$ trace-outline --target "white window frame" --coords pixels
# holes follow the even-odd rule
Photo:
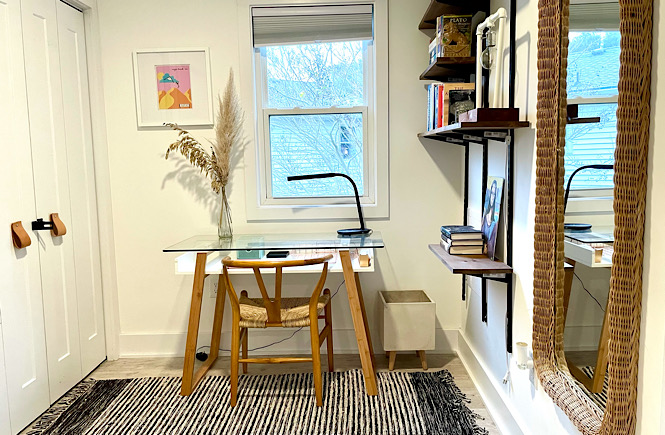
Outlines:
[[[270,198],[268,186],[271,181],[269,164],[268,117],[273,114],[352,113],[363,112],[363,149],[364,181],[362,202],[364,217],[368,219],[383,219],[389,217],[389,156],[388,133],[388,0],[350,1],[312,0],[239,0],[239,12],[240,88],[241,102],[245,112],[245,132],[248,139],[244,152],[246,212],[248,221],[253,221],[357,219],[357,211],[354,197],[276,198]],[[252,42],[252,29],[251,8],[259,6],[314,6],[342,4],[372,4],[374,8],[374,39],[365,52],[367,69],[365,75],[366,107],[311,109],[264,109],[260,103],[266,96],[259,69],[263,63],[260,58],[260,50],[254,48]]]
[[[569,194],[569,200],[566,212],[568,214],[591,214],[608,213],[613,212],[613,202],[614,192],[613,188],[599,189],[575,189],[571,187]],[[614,95],[609,97],[592,97],[588,98],[580,97],[572,98],[567,100],[567,104],[576,104],[580,105],[610,103],[618,103],[618,95]],[[593,32],[590,30],[583,30],[569,29],[570,32]],[[574,2],[578,3],[591,3],[592,1],[586,0]],[[607,1],[601,0],[597,3],[609,2],[614,0]],[[613,30],[597,30],[598,32],[605,31],[615,31]]]

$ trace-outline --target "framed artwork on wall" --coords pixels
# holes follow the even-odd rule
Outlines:
[[[138,127],[150,127],[161,126],[168,121],[183,126],[213,126],[213,106],[209,54],[207,47],[197,49],[149,49],[137,50],[133,53],[135,92]]]

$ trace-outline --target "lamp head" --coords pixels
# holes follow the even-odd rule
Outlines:
[[[351,236],[369,234],[372,230],[365,227],[364,220],[362,213],[357,186],[352,178],[345,174],[339,173],[321,173],[317,174],[312,174],[292,176],[288,176],[286,181],[296,181],[314,179],[319,179],[337,177],[341,177],[346,179],[351,183],[354,190],[360,225],[360,228],[340,229],[336,232],[341,236]]]

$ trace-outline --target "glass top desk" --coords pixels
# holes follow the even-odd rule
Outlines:
[[[368,395],[378,395],[373,349],[358,272],[362,271],[357,260],[352,261],[351,252],[357,250],[364,252],[372,258],[374,249],[385,248],[380,231],[375,231],[370,234],[348,237],[337,236],[336,232],[304,234],[236,234],[231,240],[219,240],[217,236],[195,236],[164,249],[165,253],[181,253],[176,262],[176,273],[194,273],[181,391],[181,395],[190,395],[201,379],[217,359],[226,293],[221,273],[221,260],[226,255],[235,256],[241,251],[253,251],[290,250],[292,256],[303,255],[314,255],[313,251],[333,250],[339,252],[339,263],[329,265],[331,272],[339,271],[343,273],[364,375],[366,391]],[[218,288],[209,358],[194,374],[194,364],[205,277],[219,273]]]

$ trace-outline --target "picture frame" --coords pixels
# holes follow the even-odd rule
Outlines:
[[[167,122],[176,123],[181,126],[213,126],[214,116],[209,52],[208,48],[173,48],[171,49],[141,49],[133,52],[135,94],[138,127],[160,127]]]

